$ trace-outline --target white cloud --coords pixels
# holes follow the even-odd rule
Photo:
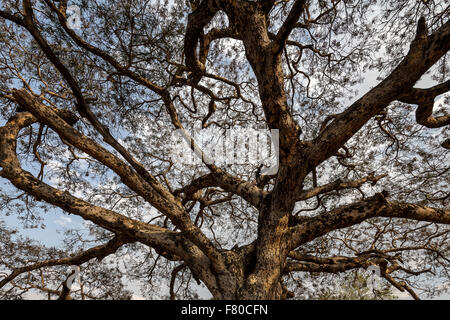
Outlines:
[[[63,217],[58,217],[60,218],[54,221],[54,222],[59,225],[64,226],[73,222],[71,218],[69,217],[61,216]]]

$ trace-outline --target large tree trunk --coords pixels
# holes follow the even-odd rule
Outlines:
[[[302,182],[307,172],[307,167],[298,167],[301,147],[297,143],[300,129],[292,117],[289,111],[284,85],[284,78],[281,61],[281,54],[275,50],[269,37],[267,25],[267,15],[263,12],[254,10],[254,6],[241,6],[237,8],[225,8],[233,12],[228,16],[235,20],[230,22],[236,26],[245,46],[246,55],[258,80],[259,92],[267,123],[270,129],[278,129],[280,137],[279,164],[279,170],[272,195],[259,207],[258,237],[250,257],[241,257],[245,262],[238,267],[240,274],[235,277],[237,283],[231,285],[238,289],[233,296],[223,296],[219,298],[242,299],[282,299],[285,294],[281,280],[282,272],[288,251],[287,242],[285,238],[288,231],[288,221],[295,204],[295,196],[302,187]]]
[[[280,138],[279,145],[279,170],[272,195],[260,208],[258,231],[258,238],[255,251],[256,258],[254,270],[247,278],[244,286],[240,292],[239,298],[248,299],[280,299],[283,295],[281,280],[282,272],[288,249],[285,237],[288,230],[288,221],[295,204],[295,196],[301,187],[307,168],[296,168],[299,147],[296,143],[300,130],[290,114],[285,91],[280,52],[275,52],[268,35],[265,14],[258,12],[253,12],[246,17],[251,17],[250,22],[241,31],[248,57],[257,78],[259,86],[259,92],[268,125],[272,129],[279,129]]]

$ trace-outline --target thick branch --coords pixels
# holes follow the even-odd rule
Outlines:
[[[290,34],[294,28],[303,11],[304,7],[306,3],[306,0],[296,0],[296,2],[294,3],[288,16],[280,28],[275,38],[272,43],[272,49],[275,54],[281,53],[288,38]]]
[[[108,128],[100,122],[90,108],[84,97],[80,87],[75,78],[61,60],[57,56],[51,47],[41,34],[34,23],[35,18],[30,0],[24,0],[24,4],[25,16],[24,21],[21,25],[27,29],[48,59],[60,73],[68,84],[74,95],[77,102],[76,105],[77,109],[82,116],[87,118],[96,130],[101,134],[105,141],[115,149],[127,160],[140,176],[144,179],[159,193],[163,196],[168,196],[167,190],[135,159],[127,151],[110,133]],[[58,11],[61,24],[65,29],[80,46],[85,45],[84,47],[89,46],[76,36],[75,32],[67,27],[67,22],[62,12]],[[100,50],[95,51],[91,45],[90,49],[111,63],[115,60],[113,58],[108,59],[107,53],[102,55]],[[147,82],[145,82],[151,89],[158,92],[158,88]],[[166,101],[168,97],[162,98]]]
[[[3,10],[0,10],[0,17],[1,17],[5,19],[15,23],[19,25],[24,26],[24,20],[20,17],[19,16],[8,12]]]
[[[209,0],[204,0],[188,17],[188,21],[185,34],[184,45],[185,62],[187,67],[192,71],[192,79],[194,83],[198,83],[205,72],[205,65],[198,60],[197,51],[198,43],[204,27],[210,22],[219,9],[215,6],[215,1]]]
[[[385,262],[384,258],[374,255],[363,255],[356,257],[339,257],[323,258],[300,254],[297,252],[292,252],[288,255],[292,260],[288,261],[284,271],[286,273],[294,271],[311,272],[339,273],[354,269],[363,268],[367,268],[373,265],[379,265]]]
[[[379,276],[383,277],[392,285],[401,291],[408,291],[414,299],[419,300],[417,294],[404,282],[397,282],[390,274],[395,271],[399,270],[412,275],[418,275],[432,271],[430,269],[415,271],[410,270],[403,267],[398,264],[399,256],[392,256],[388,255],[384,252],[377,252],[379,251],[361,253],[354,257],[337,256],[331,257],[319,257],[303,254],[297,251],[292,251],[287,255],[290,259],[285,266],[284,273],[296,271],[304,272],[331,273],[339,273],[354,269],[364,268],[365,269],[372,266],[378,266],[380,271]]]
[[[186,200],[199,190],[209,187],[221,187],[223,190],[240,196],[246,200],[255,207],[259,207],[261,202],[268,193],[259,188],[253,183],[242,180],[218,169],[217,171],[210,173],[193,180],[189,185],[175,191],[176,196],[184,192]]]
[[[0,288],[1,288],[21,274],[45,267],[49,267],[61,265],[76,265],[78,266],[96,257],[99,261],[107,256],[116,252],[119,248],[125,244],[131,242],[119,237],[115,237],[107,243],[91,248],[76,255],[69,257],[42,261],[31,265],[17,268],[13,270],[11,274],[3,279],[0,283]]]
[[[387,107],[389,103],[397,99],[401,98],[404,92],[410,90],[415,83],[420,79],[422,75],[442,57],[447,53],[450,48],[450,21],[449,21],[429,36],[424,36],[422,32],[411,44],[409,52],[403,60],[388,77],[353,104],[346,110],[335,118],[333,122],[324,129],[313,142],[313,146],[308,149],[308,154],[311,155],[309,160],[313,166],[319,164],[337,152],[367,121]]]
[[[239,35],[235,29],[231,27],[229,27],[224,29],[220,29],[214,28],[207,33],[203,38],[201,45],[199,56],[199,60],[201,64],[205,65],[211,42],[218,39],[227,38],[239,39]]]
[[[297,225],[291,228],[290,237],[290,244],[292,249],[332,231],[358,224],[370,218],[377,217],[383,217],[400,218],[431,222],[443,224],[450,224],[450,210],[441,209],[418,205],[391,201],[387,201],[383,194],[378,194],[366,200],[360,201],[346,206],[340,207],[332,211],[324,213],[312,218],[306,218]]]
[[[131,219],[112,211],[92,205],[65,192],[54,188],[37,179],[28,172],[22,169],[16,154],[16,141],[19,130],[39,120],[30,113],[26,112],[17,115],[8,121],[6,125],[0,129],[0,166],[2,167],[1,176],[7,179],[18,188],[25,191],[39,200],[43,200],[66,211],[77,215],[115,233],[120,233],[150,246],[163,255],[171,259],[182,259],[186,261],[194,272],[205,273],[207,269],[201,271],[200,266],[205,264],[205,254],[219,271],[223,269],[222,258],[219,253],[205,236],[193,225],[188,216],[178,210],[168,214],[184,233],[179,233]],[[155,199],[149,190],[130,172],[130,176],[125,175],[126,166],[120,165],[120,161],[106,151],[100,152],[94,142],[84,136],[68,125],[54,112],[45,106],[34,103],[35,108],[29,109],[38,110],[44,113],[36,112],[41,118],[52,118],[52,123],[62,136],[66,140],[83,149],[98,156],[102,160],[109,164],[118,171],[124,170],[122,180],[128,181],[131,186],[142,188],[145,196]],[[161,207],[161,212],[168,212],[168,208]],[[162,202],[156,202],[155,205],[162,206]],[[120,168],[116,168],[118,164]]]
[[[379,176],[370,175],[364,178],[352,181],[344,182],[340,180],[321,186],[307,190],[302,191],[297,197],[297,201],[305,200],[327,192],[342,190],[342,189],[357,188],[361,186],[367,182],[371,182],[373,186],[381,179],[387,176],[387,174],[377,175]]]
[[[171,208],[172,212],[176,212],[176,207],[174,200],[170,202],[154,192],[153,193],[150,185],[133,171],[128,165],[91,139],[83,135],[63,120],[55,113],[53,109],[41,103],[33,96],[25,90],[14,90],[13,95],[19,105],[25,110],[30,112],[42,123],[47,125],[60,135],[63,139],[99,161],[112,170],[121,177],[123,182],[131,189],[148,201],[162,212],[172,214],[166,210]],[[167,195],[169,199],[171,195]]]
[[[435,117],[432,114],[435,97],[449,91],[450,91],[450,79],[448,81],[430,88],[426,89],[413,88],[404,94],[399,100],[406,103],[415,104],[419,105],[416,111],[416,121],[420,124],[429,128],[436,128],[445,126],[450,124],[450,114],[448,114],[443,116]]]

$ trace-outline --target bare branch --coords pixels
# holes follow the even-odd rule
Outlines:
[[[175,280],[178,273],[186,267],[186,264],[182,264],[176,267],[172,270],[170,284],[170,300],[175,300],[175,294],[174,290]]]
[[[46,267],[49,267],[63,265],[76,265],[78,266],[92,259],[96,258],[100,261],[107,256],[116,252],[123,245],[132,241],[128,240],[128,241],[123,238],[116,236],[107,243],[105,244],[94,247],[70,257],[55,259],[47,260],[43,261],[27,266],[17,268],[12,271],[12,273],[0,281],[0,288],[13,280],[18,276],[23,273]]]
[[[450,79],[448,81],[430,88],[425,89],[413,88],[408,91],[399,99],[400,101],[412,104],[418,104],[418,107],[416,111],[416,121],[420,124],[429,128],[436,128],[445,126],[450,124],[450,114],[444,115],[445,116],[434,117],[432,114],[435,97],[444,93],[450,91]]]
[[[388,201],[383,194],[376,194],[375,196],[346,206],[340,207],[332,211],[324,213],[312,218],[306,218],[297,225],[291,228],[291,234],[290,239],[291,243],[290,247],[295,248],[304,243],[308,242],[329,232],[335,230],[348,227],[362,222],[370,218],[377,217],[386,217],[410,219],[445,224],[450,224],[450,210],[441,209],[406,203]]]
[[[313,146],[308,149],[309,153],[312,155],[310,161],[315,165],[319,164],[332,155],[343,145],[371,118],[387,107],[389,103],[402,97],[403,90],[409,90],[431,66],[450,50],[450,20],[428,37],[419,36],[411,44],[409,52],[399,65],[395,68],[389,76],[374,88],[354,103],[337,117],[325,128],[321,132],[313,141]]]
[[[288,16],[280,28],[275,38],[272,43],[272,51],[275,55],[281,53],[288,38],[290,34],[294,28],[303,11],[304,7],[306,3],[306,0],[296,0],[292,7],[290,12]]]
[[[329,184],[328,184],[307,190],[302,191],[297,197],[297,201],[305,200],[324,193],[346,189],[353,188],[357,188],[361,186],[367,182],[371,182],[373,186],[381,179],[387,176],[387,174],[377,175],[378,176],[370,175],[361,179],[345,182],[338,180]]]
[[[219,169],[216,171],[193,180],[189,185],[175,191],[174,194],[177,195],[184,193],[186,199],[189,199],[193,194],[202,189],[215,186],[220,187],[224,190],[241,196],[250,203],[258,208],[262,201],[267,194],[268,193],[259,188],[253,183],[242,180],[227,173]]]
[[[21,168],[15,152],[17,136],[21,128],[28,126],[38,120],[31,113],[25,112],[17,115],[8,121],[6,125],[0,129],[0,140],[2,148],[0,150],[0,164],[2,168],[2,177],[7,178],[16,187],[25,191],[39,200],[43,200],[60,208],[70,213],[78,215],[106,229],[116,233],[122,234],[153,247],[157,251],[169,258],[177,260],[183,258],[187,262],[197,261],[197,264],[190,263],[194,270],[199,267],[198,260],[204,260],[203,249],[219,270],[224,267],[221,255],[210,242],[182,211],[174,215],[170,213],[168,214],[185,234],[174,232],[161,227],[144,223],[124,216],[110,210],[92,205],[65,192],[54,188],[42,182]],[[52,112],[51,115],[43,116],[53,118],[55,127],[60,129],[62,125],[66,134],[61,135],[78,146],[82,145],[94,154],[98,151],[98,146],[69,126],[54,112],[49,108],[34,103],[35,109],[45,112]],[[106,162],[115,167],[114,162],[119,160],[108,154],[106,149],[100,159],[110,158]],[[149,194],[148,189],[137,180],[132,185],[140,186],[147,190],[144,194],[156,200],[155,196]],[[198,243],[198,247],[194,246],[190,241],[186,240],[185,236]],[[130,176],[122,179],[132,178],[133,174],[129,172]],[[166,211],[170,208],[161,208],[162,212]],[[122,166],[121,170],[126,170],[126,166]],[[182,247],[178,245],[184,243]]]
[[[196,51],[198,46],[198,42],[205,26],[210,22],[219,9],[215,6],[215,1],[209,0],[201,2],[197,8],[188,16],[188,20],[184,42],[184,47],[185,61],[187,66],[192,72],[192,80],[194,83],[198,83],[205,72],[205,65],[198,59]]]

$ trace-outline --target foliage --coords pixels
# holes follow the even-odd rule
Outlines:
[[[318,297],[319,300],[392,300],[398,298],[392,293],[392,289],[388,284],[384,284],[380,287],[375,286],[370,282],[374,282],[373,276],[361,274],[357,271],[355,271],[346,276],[344,280],[340,283],[341,289],[340,291],[334,292],[330,290],[326,290],[320,293]]]

